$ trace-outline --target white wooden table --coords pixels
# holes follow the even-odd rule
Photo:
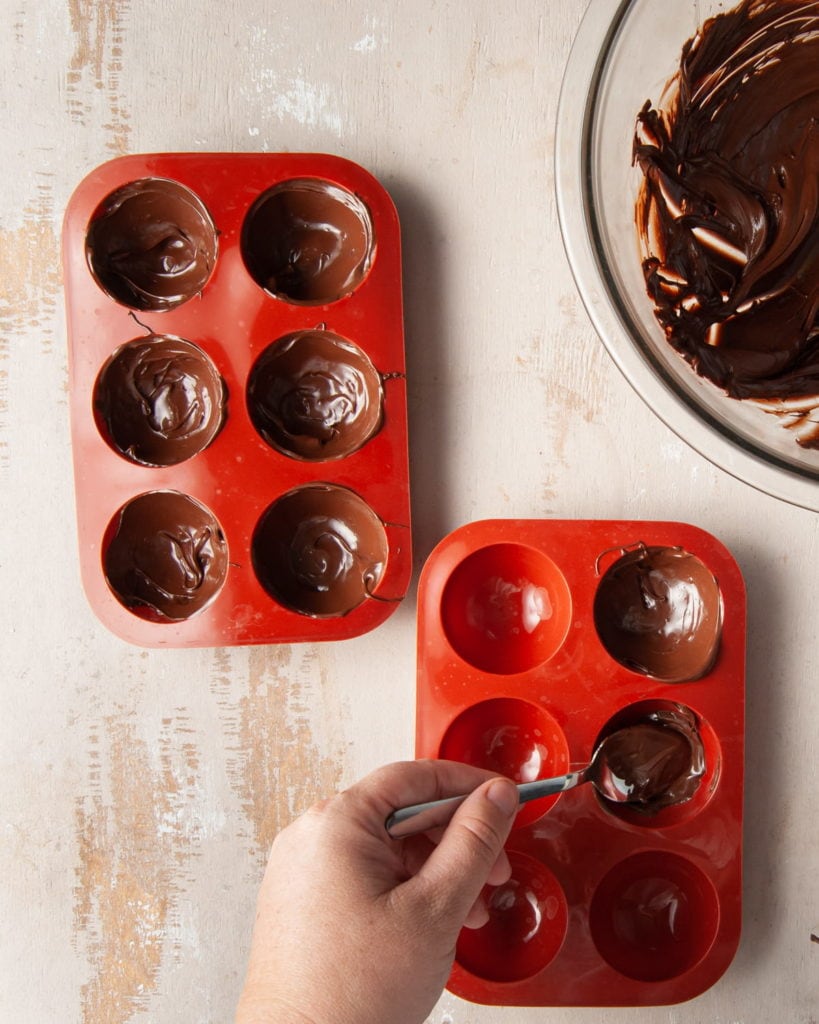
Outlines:
[[[404,229],[405,288],[416,569],[443,535],[468,520],[498,516],[681,519],[714,532],[733,550],[745,574],[749,599],[745,926],[738,956],[717,986],[687,1005],[649,1010],[520,1010],[473,1006],[445,993],[430,1020],[436,1024],[554,1021],[588,1024],[641,1020],[694,1024],[810,1024],[819,1011],[819,802],[817,798],[819,518],[754,491],[712,467],[659,422],[619,375],[585,317],[563,254],[553,195],[552,145],[560,75],[584,7],[580,0],[386,3],[236,0],[221,4],[6,0],[2,6],[2,184],[0,202],[0,449],[2,652],[0,910],[0,1020],[25,1022],[213,1022],[230,1020],[245,966],[253,905],[268,846],[277,830],[308,804],[384,762],[413,755],[415,589],[388,623],[364,637],[338,644],[151,652],[126,645],[97,623],[79,583],[67,401],[67,359],[58,253],[62,211],[75,185],[94,166],[119,153],[162,151],[326,151],[354,159],[376,174],[397,202]]]

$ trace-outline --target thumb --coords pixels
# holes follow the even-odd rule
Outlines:
[[[518,794],[515,785],[507,778],[495,778],[479,787],[460,806],[438,844],[421,869],[416,879],[426,892],[427,905],[436,909],[444,926],[459,930],[477,899],[503,849],[518,808]]]

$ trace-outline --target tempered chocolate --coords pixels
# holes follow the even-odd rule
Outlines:
[[[699,787],[705,768],[704,749],[696,718],[689,709],[678,706],[674,709],[659,709],[649,713],[645,717],[606,736],[599,746],[594,759],[604,761],[620,792],[627,794],[627,803],[648,813],[654,813],[666,807],[685,802],[693,796]]]
[[[95,407],[113,447],[131,461],[147,466],[169,466],[185,461],[208,446],[221,428],[225,410],[225,388],[216,368],[204,352],[191,342],[167,335],[154,335],[127,343],[116,352],[102,370],[95,389]]]
[[[254,367],[248,383],[248,407],[255,427],[271,446],[293,457],[318,461],[344,457],[361,448],[380,428],[382,420],[382,384],[380,375],[363,351],[353,344],[329,332],[314,330],[299,332],[281,339],[264,352]]]
[[[804,425],[819,401],[808,401],[819,394],[819,245],[819,128],[819,0],[744,0],[739,6],[712,19],[683,47],[680,68],[657,109],[647,102],[638,116],[633,155],[645,178],[636,213],[645,257],[643,267],[646,283],[667,338],[699,374],[713,381],[734,398],[781,402],[795,399]],[[819,447],[819,427],[807,428],[797,438],[805,447]]]
[[[360,284],[368,270],[372,259],[374,239],[369,213],[363,203],[352,193],[319,179],[299,179],[282,183],[262,195],[248,213],[242,233],[241,248],[248,271],[260,286],[272,294],[292,302],[316,304],[333,302],[349,294]]]
[[[679,547],[639,547],[625,554],[608,569],[599,584],[594,600],[594,622],[601,643],[615,660],[633,670],[667,682],[680,682],[699,678],[711,669],[718,650],[722,621],[722,602],[718,584],[713,575],[699,559]]]
[[[105,576],[110,586],[123,605],[158,621],[178,621],[186,619],[205,608],[217,594],[225,578],[228,564],[227,544],[219,524],[210,511],[193,498],[176,491],[155,491],[142,494],[125,505],[120,512],[110,541],[103,555]]]
[[[324,617],[346,615],[373,594],[384,573],[388,551],[386,534],[382,523],[366,503],[351,490],[327,484],[315,484],[297,488],[275,501],[259,522],[252,541],[253,565],[260,582],[269,594],[286,607],[306,615]]]
[[[89,264],[101,286],[116,300],[135,309],[158,311],[174,308],[202,291],[216,262],[217,250],[217,232],[205,207],[189,189],[174,181],[158,178],[145,178],[122,187],[107,198],[89,226],[86,247]]]

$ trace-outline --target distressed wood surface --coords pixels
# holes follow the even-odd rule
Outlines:
[[[579,0],[386,3],[240,0],[204,5],[182,0],[133,5],[126,0],[2,0],[2,188],[0,196],[0,556],[2,615],[0,1021],[192,1024],[230,1020],[244,968],[255,893],[271,838],[297,812],[378,764],[413,753],[414,592],[386,624],[366,637],[337,644],[192,651],[145,651],[123,645],[95,620],[83,599],[77,563],[67,403],[67,363],[58,254],[61,214],[74,186],[94,165],[122,152],[328,150],[360,162],[393,193],[404,227],[406,320],[416,569],[443,534],[468,520],[494,516],[683,519],[712,531],[733,549],[747,578],[749,603],[745,930],[737,959],[716,987],[687,1005],[655,1010],[510,1010],[473,1006],[445,993],[430,1020],[435,1024],[554,1021],[588,1024],[641,1020],[683,1024],[815,1024],[819,1010],[819,806],[815,751],[819,713],[817,517],[760,494],[715,469],[667,430],[624,383],[586,320],[563,255],[553,197],[553,126],[561,74],[584,5]]]

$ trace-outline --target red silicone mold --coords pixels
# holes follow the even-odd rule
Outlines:
[[[391,198],[370,173],[345,159],[316,154],[159,154],[123,157],[104,164],[85,178],[73,194],[64,219],[63,258],[69,349],[71,416],[81,573],[90,605],[104,624],[123,639],[145,646],[208,646],[343,639],[361,634],[384,622],[404,595],[412,572],[399,222]],[[148,181],[186,197],[185,217],[210,236],[198,254],[204,268],[190,298],[173,296],[151,306],[138,291],[112,284],[97,249],[115,266],[119,237],[100,240],[98,225],[124,190]],[[223,421],[202,432],[200,451],[168,453],[118,439],[121,395],[104,392],[110,381],[127,376],[129,352],[153,337],[170,339],[179,368],[167,401],[193,401],[199,410],[218,397],[219,378],[227,396]],[[354,446],[281,437],[263,405],[284,378],[290,403],[300,402],[300,382],[318,358],[352,363],[319,399],[338,411],[357,389],[380,394],[381,417],[370,411]],[[168,577],[212,574],[209,591],[172,618],[119,589],[110,546],[132,501],[139,498],[128,529],[140,529],[140,509],[149,508],[158,493],[155,533],[139,542],[149,555],[159,546],[171,560],[150,584],[161,592]],[[177,492],[193,500],[194,516],[210,526],[192,540],[173,536],[162,518],[181,507]],[[370,559],[376,568],[358,579],[360,594],[324,601],[351,558]],[[325,206],[305,228],[298,198],[288,198],[287,189],[320,191]],[[351,267],[345,285],[322,289],[322,273],[339,254]],[[305,332],[326,336],[326,346],[310,363],[295,350]],[[308,287],[287,280],[296,262],[313,260],[314,283]],[[326,206],[338,207],[344,219],[330,226],[338,253],[327,249]],[[181,266],[170,242],[150,256]],[[175,415],[174,410],[154,395],[153,416]],[[119,539],[117,557],[130,558],[127,537]],[[310,550],[293,554],[295,533]],[[322,524],[338,528],[330,540]]]
[[[690,999],[712,985],[732,961],[740,936],[744,712],[745,590],[737,564],[719,540],[694,526],[674,522],[496,520],[467,524],[442,541],[428,559],[419,582],[416,752],[419,757],[444,757],[476,764],[526,782],[587,764],[601,736],[665,707],[682,706],[695,713],[705,752],[706,770],[692,799],[650,814],[603,800],[589,784],[522,807],[507,845],[513,870],[510,882],[486,893],[491,919],[481,930],[461,932],[449,989],[476,1003],[541,1006],[665,1005]],[[595,598],[608,570],[626,553],[642,546],[683,549],[702,563],[718,582],[722,624],[716,657],[700,678],[671,683],[620,664],[601,642],[595,618]]]

